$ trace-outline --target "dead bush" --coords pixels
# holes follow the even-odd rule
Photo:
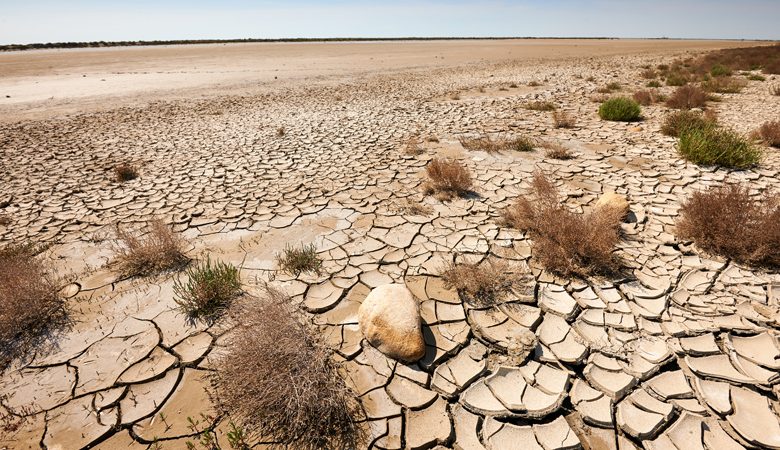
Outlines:
[[[536,111],[552,111],[558,108],[554,103],[547,101],[535,101],[524,104],[525,109]]]
[[[420,141],[417,136],[413,136],[406,140],[404,144],[403,151],[406,155],[415,156],[422,154],[424,152],[420,145]]]
[[[115,179],[119,182],[124,182],[132,180],[137,178],[139,174],[137,168],[133,165],[129,163],[121,163],[114,167]]]
[[[632,97],[636,102],[643,106],[648,106],[655,103],[665,100],[665,96],[664,96],[655,90],[641,90],[634,92]]]
[[[450,263],[443,268],[441,276],[448,288],[457,290],[460,295],[477,306],[488,306],[493,305],[500,301],[506,293],[510,291],[515,284],[520,278],[517,270],[501,259],[492,259],[477,263]]]
[[[2,226],[6,226],[11,224],[12,222],[11,218],[9,215],[0,213],[0,225]]]
[[[281,127],[277,127],[276,131],[276,135],[277,137],[281,137],[285,136],[286,132],[285,128],[280,126]]]
[[[780,85],[775,85],[770,88],[770,93],[775,96],[780,96]]]
[[[237,325],[216,365],[217,370],[214,377],[215,397],[220,408],[243,427],[249,437],[276,442],[268,448],[285,449],[291,448],[307,450],[359,448],[364,445],[365,436],[357,422],[363,418],[363,411],[355,396],[338,374],[338,369],[327,348],[296,310],[290,306],[290,299],[280,291],[266,287],[261,298],[235,303],[229,311]]]
[[[780,120],[766,122],[758,129],[756,133],[759,138],[767,145],[775,147],[780,147]]]
[[[670,113],[665,118],[660,131],[667,136],[679,137],[685,131],[693,129],[700,129],[717,126],[717,118],[712,110],[708,110],[703,113],[695,111],[682,110]]]
[[[614,92],[619,91],[622,89],[622,85],[620,83],[616,82],[611,82],[606,85],[598,89],[597,88],[597,92],[602,94],[606,94]]]
[[[576,123],[576,118],[572,115],[567,112],[563,111],[554,111],[552,114],[553,124],[555,128],[573,128]]]
[[[669,108],[680,109],[684,109],[701,108],[706,106],[707,94],[699,87],[687,84],[677,88],[671,96],[667,99],[666,104]]]
[[[189,260],[184,254],[184,243],[181,237],[176,233],[160,219],[154,219],[148,223],[148,232],[144,235],[124,229],[117,224],[116,229],[116,239],[114,246],[118,256],[117,260],[120,271],[124,276],[146,276],[180,268],[187,264]]]
[[[653,79],[657,77],[658,73],[654,70],[650,68],[647,68],[640,73],[640,76],[645,79]]]
[[[554,142],[545,142],[542,146],[546,149],[545,156],[549,158],[561,160],[568,160],[573,158],[574,156],[572,152],[561,144]]]
[[[518,198],[516,202],[504,211],[504,219],[507,224],[515,228],[529,232],[533,241],[533,248],[535,259],[551,272],[564,276],[614,273],[619,267],[619,261],[612,251],[620,238],[620,224],[624,212],[615,208],[598,208],[587,214],[576,214],[560,202],[558,191],[550,181],[541,173],[535,173],[532,184],[532,195]]]
[[[37,351],[66,320],[67,312],[64,300],[60,297],[58,283],[47,264],[36,255],[41,249],[33,245],[16,245],[12,244],[0,249],[0,370],[6,368],[9,363],[19,356]]]
[[[510,137],[505,135],[499,135],[495,137],[485,134],[475,137],[460,137],[459,142],[465,149],[475,151],[485,151],[489,153],[512,150],[524,152],[533,151],[536,144],[535,141],[530,138],[523,136]]]
[[[696,192],[682,204],[676,230],[680,237],[693,240],[698,246],[710,252],[731,258],[738,262],[751,265],[776,267],[780,265],[780,198],[775,194],[766,194],[760,199],[751,197],[749,187],[741,184],[728,184],[711,188],[705,191]]]
[[[402,214],[417,216],[428,216],[433,213],[432,208],[418,201],[415,201],[410,198],[407,198],[395,206],[394,210],[399,213]]]
[[[426,195],[434,195],[442,201],[450,200],[456,196],[464,196],[469,193],[473,183],[471,175],[468,169],[460,162],[453,160],[435,158],[430,161],[426,167],[426,172],[429,180],[424,184],[423,189]]]

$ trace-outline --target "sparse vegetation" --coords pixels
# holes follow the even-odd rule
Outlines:
[[[6,226],[11,224],[12,222],[11,218],[9,215],[5,214],[0,214],[0,226]]]
[[[261,298],[243,302],[237,302],[231,307],[230,314],[237,324],[223,355],[217,362],[215,381],[216,398],[221,409],[242,426],[247,440],[260,437],[276,443],[272,448],[291,448],[307,450],[360,448],[365,437],[357,421],[363,418],[362,409],[354,394],[341,378],[326,346],[318,339],[316,334],[290,305],[290,299],[280,291],[266,287]]]
[[[114,168],[114,173],[116,181],[120,182],[124,182],[129,181],[135,179],[139,176],[138,169],[133,165],[127,162],[118,164]]]
[[[775,85],[770,88],[770,93],[775,96],[780,96],[780,85]]]
[[[545,156],[549,158],[561,160],[565,160],[572,159],[574,156],[567,148],[560,144],[551,142],[547,142],[542,145],[546,149]]]
[[[553,111],[552,116],[554,128],[573,128],[576,123],[576,118],[572,115],[565,111]]]
[[[757,81],[762,82],[766,81],[766,78],[764,76],[757,74],[748,74],[746,78],[751,81]]]
[[[659,97],[658,93],[653,91],[647,90],[641,90],[634,92],[632,98],[638,103],[642,106],[648,106],[658,101]]]
[[[554,103],[547,101],[535,101],[524,104],[525,109],[537,111],[553,111],[557,109],[557,107]]]
[[[638,103],[632,99],[625,97],[616,97],[607,100],[603,103],[601,105],[598,112],[600,117],[605,120],[614,121],[622,121],[627,122],[641,120],[641,109]]]
[[[677,72],[673,72],[668,74],[665,79],[667,86],[683,86],[687,84],[689,80],[687,76],[681,73]]]
[[[424,184],[423,189],[426,195],[434,195],[439,199],[443,201],[450,200],[457,196],[464,196],[469,193],[473,183],[471,175],[468,169],[461,163],[455,160],[451,160],[436,158],[430,161],[426,167],[426,172],[429,180]]]
[[[608,207],[598,208],[587,214],[578,214],[570,210],[560,202],[557,189],[542,173],[536,173],[532,183],[532,196],[521,197],[504,212],[504,219],[507,224],[515,228],[529,232],[533,241],[534,258],[549,271],[564,276],[598,274],[609,274],[615,272],[619,266],[617,257],[612,252],[620,237],[620,225],[624,211]]]
[[[656,80],[652,80],[646,84],[646,87],[651,88],[659,88],[663,85],[658,81]]]
[[[764,144],[775,147],[780,147],[780,120],[778,120],[765,122],[757,131],[756,134],[758,137]]]
[[[277,137],[281,137],[285,136],[286,132],[286,131],[284,127],[277,127],[276,131],[276,135]]]
[[[696,111],[682,110],[670,113],[665,118],[661,128],[662,133],[668,136],[679,137],[683,131],[688,130],[700,129],[714,127],[717,125],[717,117],[709,110],[704,113]]]
[[[755,165],[760,161],[762,154],[761,150],[742,135],[732,130],[712,127],[697,128],[681,130],[678,150],[681,156],[694,163],[702,165],[715,165],[732,168],[745,168]]]
[[[597,90],[598,93],[606,94],[622,90],[622,86],[620,83],[616,82],[611,82],[606,85],[598,89]]]
[[[160,219],[154,219],[148,225],[148,231],[144,236],[116,226],[116,239],[114,246],[118,256],[119,269],[124,276],[146,276],[180,268],[187,264],[189,260],[184,254],[184,243],[180,236],[176,233]]]
[[[187,270],[185,274],[187,278],[186,284],[179,276],[174,282],[173,288],[175,301],[188,316],[193,319],[199,319],[212,320],[219,316],[227,307],[231,301],[241,293],[241,285],[239,273],[239,269],[231,264],[220,261],[211,261],[209,256],[205,260]]]
[[[423,149],[421,148],[419,138],[416,136],[411,136],[404,144],[403,149],[403,153],[407,155],[414,156],[420,155],[420,154],[424,153]]]
[[[395,211],[402,214],[422,216],[428,216],[434,211],[430,207],[418,201],[415,201],[410,198],[405,198],[401,203],[396,206]]]
[[[317,254],[315,244],[310,244],[297,247],[286,245],[284,250],[276,256],[277,266],[283,271],[296,277],[300,276],[303,273],[314,273],[318,275],[321,273],[322,261]]]
[[[702,88],[708,92],[715,93],[739,93],[747,84],[746,80],[738,78],[734,78],[729,76],[708,79],[702,83]]]
[[[701,108],[706,106],[707,94],[699,87],[692,85],[685,85],[677,88],[671,96],[666,101],[666,107],[677,109],[684,109]]]
[[[490,306],[501,300],[503,295],[511,289],[517,278],[515,271],[504,260],[492,259],[478,263],[450,263],[443,268],[442,278],[449,288],[457,290],[459,294],[467,300],[478,306]]]
[[[541,83],[535,80],[533,80],[529,82],[528,81],[527,86],[532,87],[537,87],[542,85]]]
[[[780,267],[780,198],[776,195],[767,193],[761,198],[753,198],[747,185],[729,184],[711,188],[702,192],[695,192],[681,207],[677,230],[681,237],[693,240],[699,247],[713,253],[733,259],[738,262],[750,265]]]
[[[647,79],[653,79],[657,77],[658,73],[654,70],[652,68],[648,68],[644,70],[640,73],[640,77]]]
[[[42,249],[32,244],[10,244],[0,249],[0,372],[14,359],[24,354],[33,354],[38,351],[56,329],[65,323],[67,316],[65,301],[60,297],[58,284],[49,267],[36,255]]]
[[[524,152],[533,151],[536,144],[533,139],[523,136],[510,137],[503,135],[499,135],[495,137],[485,134],[477,137],[460,137],[459,142],[465,149],[475,151],[485,151],[490,153],[510,150]]]

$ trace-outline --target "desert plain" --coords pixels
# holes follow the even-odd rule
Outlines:
[[[621,40],[456,40],[446,41],[239,44],[45,50],[0,53],[0,216],[0,246],[21,241],[47,244],[39,257],[51,263],[69,310],[69,322],[50,345],[30,349],[0,374],[0,449],[164,449],[203,448],[204,428],[227,450],[230,419],[220,411],[209,381],[232,330],[229,321],[191,321],[174,300],[174,283],[180,272],[128,277],[116,270],[115,226],[139,229],[159,217],[187,242],[186,254],[196,261],[208,257],[238,266],[245,295],[259,295],[265,282],[285,293],[331,352],[340,374],[363,407],[364,449],[699,449],[780,448],[780,274],[711,254],[678,237],[675,228],[681,203],[691,194],[726,180],[746,182],[759,191],[780,188],[780,155],[768,147],[760,164],[742,171],[693,164],[677,155],[677,140],[658,131],[669,110],[662,102],[642,107],[643,121],[625,123],[601,120],[594,98],[605,85],[617,83],[615,96],[646,88],[641,70],[715,50],[760,44],[734,41]],[[545,173],[573,211],[589,212],[604,193],[623,195],[630,205],[616,250],[626,267],[622,277],[561,277],[536,264],[532,237],[501,222],[502,211],[524,194],[537,171]],[[389,283],[404,284],[418,301],[426,354],[416,363],[396,362],[366,342],[358,322],[359,306],[373,289]],[[522,272],[522,287],[489,305],[469,303],[440,277],[448,262],[502,260]],[[722,124],[745,134],[780,116],[780,97],[769,93],[780,77],[769,75],[709,104]],[[425,194],[426,166],[435,157],[460,161],[474,177],[470,194],[447,200]],[[526,137],[567,149],[571,159],[550,158],[542,146],[528,152],[467,150],[460,138],[482,135]],[[294,275],[279,270],[277,256],[288,246],[313,245],[323,265],[319,271]],[[570,127],[555,128],[550,112],[525,108],[530,102],[549,102],[575,120]],[[122,162],[138,168],[137,179],[116,181],[114,168]],[[676,88],[663,85],[657,90],[669,96]],[[261,439],[251,448],[274,445]]]

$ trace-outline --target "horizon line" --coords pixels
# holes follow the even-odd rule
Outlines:
[[[617,37],[601,36],[597,37],[575,36],[438,36],[431,37],[410,36],[406,37],[334,37],[324,38],[320,37],[300,38],[239,38],[217,39],[186,39],[152,40],[91,41],[67,41],[59,42],[16,44],[0,44],[0,52],[49,49],[91,48],[176,45],[220,44],[237,43],[336,42],[406,41],[463,40],[542,40],[546,39],[555,40],[643,40],[734,41],[780,42],[780,40],[774,39],[742,38],[685,38],[663,37]]]

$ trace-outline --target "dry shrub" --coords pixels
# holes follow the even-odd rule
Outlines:
[[[0,250],[0,370],[4,369],[14,358],[38,349],[53,334],[51,333],[65,323],[67,312],[64,300],[60,298],[58,284],[47,265],[37,257],[40,247],[28,245],[8,245]]]
[[[531,87],[535,87],[542,86],[542,83],[534,80],[527,83],[527,86]]]
[[[775,85],[770,88],[770,93],[775,96],[780,96],[780,85]]]
[[[552,114],[553,124],[555,128],[573,128],[576,123],[576,118],[572,115],[567,112],[563,111],[554,111]]]
[[[702,83],[702,87],[705,91],[713,93],[739,93],[743,88],[747,86],[747,80],[725,76],[708,79]]]
[[[708,110],[703,113],[696,111],[682,110],[670,113],[665,118],[661,128],[662,133],[668,136],[679,137],[683,131],[695,129],[700,129],[717,126],[717,119],[713,110]]]
[[[774,45],[724,49],[708,53],[692,62],[692,70],[698,73],[710,73],[727,74],[734,70],[752,70],[763,69],[764,73],[773,74],[780,74],[780,44]]]
[[[141,276],[150,275],[180,268],[187,264],[189,260],[184,254],[184,243],[181,237],[176,233],[160,219],[153,219],[148,225],[148,233],[142,236],[138,234],[116,226],[116,233],[117,239],[114,246],[117,253],[120,272],[125,276]]]
[[[653,79],[657,77],[658,75],[656,71],[650,68],[647,68],[640,73],[640,76],[645,79]]]
[[[519,86],[518,87],[517,83],[513,82],[509,84],[509,88],[518,88]]]
[[[425,137],[425,139],[426,142],[434,143],[438,143],[440,142],[438,136],[434,135],[436,134],[432,134]]]
[[[414,201],[410,198],[405,198],[401,203],[396,205],[394,209],[397,213],[416,216],[428,216],[433,213],[432,208],[420,202]]]
[[[557,107],[554,103],[547,101],[535,101],[524,104],[525,109],[537,111],[553,111],[557,109]]]
[[[616,82],[611,82],[606,85],[598,89],[597,90],[598,93],[606,94],[614,92],[619,91],[622,89],[622,85],[620,83]]]
[[[488,306],[493,305],[502,299],[503,294],[511,290],[518,278],[516,270],[503,260],[488,260],[481,263],[450,263],[443,268],[442,277],[447,287],[457,290],[461,296],[479,306]]]
[[[234,304],[229,312],[237,324],[223,355],[218,359],[214,383],[218,405],[234,420],[241,424],[249,436],[275,442],[269,448],[285,449],[290,448],[307,450],[360,448],[364,440],[364,434],[356,421],[363,418],[361,407],[354,394],[340,377],[328,350],[296,310],[290,307],[290,299],[280,291],[266,287],[261,298]]]
[[[133,165],[129,163],[121,163],[114,167],[115,179],[119,182],[124,182],[132,180],[137,178],[139,174],[137,168]]]
[[[6,226],[11,224],[12,222],[11,217],[7,214],[0,214],[0,226]]]
[[[701,88],[693,85],[684,85],[677,88],[671,96],[666,100],[666,106],[676,109],[684,109],[701,108],[706,105],[707,95]]]
[[[564,276],[614,273],[619,267],[619,261],[612,251],[620,238],[620,228],[623,212],[617,208],[604,207],[598,208],[587,214],[578,214],[573,212],[560,202],[558,191],[550,181],[541,173],[535,173],[532,184],[532,197],[521,197],[504,212],[504,219],[507,224],[515,228],[529,232],[532,238],[535,257],[548,271]]]
[[[546,142],[542,145],[546,150],[545,157],[561,160],[568,160],[573,158],[575,156],[567,148],[562,145],[558,143],[550,142]]]
[[[281,137],[285,136],[286,132],[286,131],[284,127],[277,127],[276,131],[276,135],[277,137]]]
[[[465,149],[475,151],[485,151],[489,153],[511,150],[523,152],[533,151],[536,144],[534,140],[524,136],[508,137],[503,135],[499,135],[495,138],[485,134],[477,137],[460,137],[459,142]]]
[[[453,160],[435,158],[430,161],[426,167],[426,172],[429,179],[425,184],[423,188],[426,195],[435,195],[441,200],[449,200],[457,196],[464,196],[469,193],[473,183],[471,175],[468,169],[460,162]]]
[[[766,122],[758,129],[756,133],[759,138],[767,145],[775,147],[780,147],[780,120]]]
[[[664,97],[656,91],[652,90],[639,90],[634,93],[632,97],[636,102],[643,106],[648,106],[661,100]]]
[[[706,250],[735,260],[742,263],[759,266],[780,266],[780,198],[773,194],[766,194],[760,199],[751,198],[748,185],[730,184],[714,187],[702,192],[695,192],[681,207],[677,230],[681,237],[691,239],[700,247]]]
[[[420,141],[417,136],[413,136],[406,140],[404,144],[403,150],[404,154],[412,156],[416,156],[421,154],[424,152],[420,145]]]
[[[288,244],[281,253],[276,255],[276,262],[280,269],[285,272],[296,277],[303,273],[314,273],[318,275],[321,273],[322,261],[317,254],[315,244],[302,245],[301,247],[294,247]]]

